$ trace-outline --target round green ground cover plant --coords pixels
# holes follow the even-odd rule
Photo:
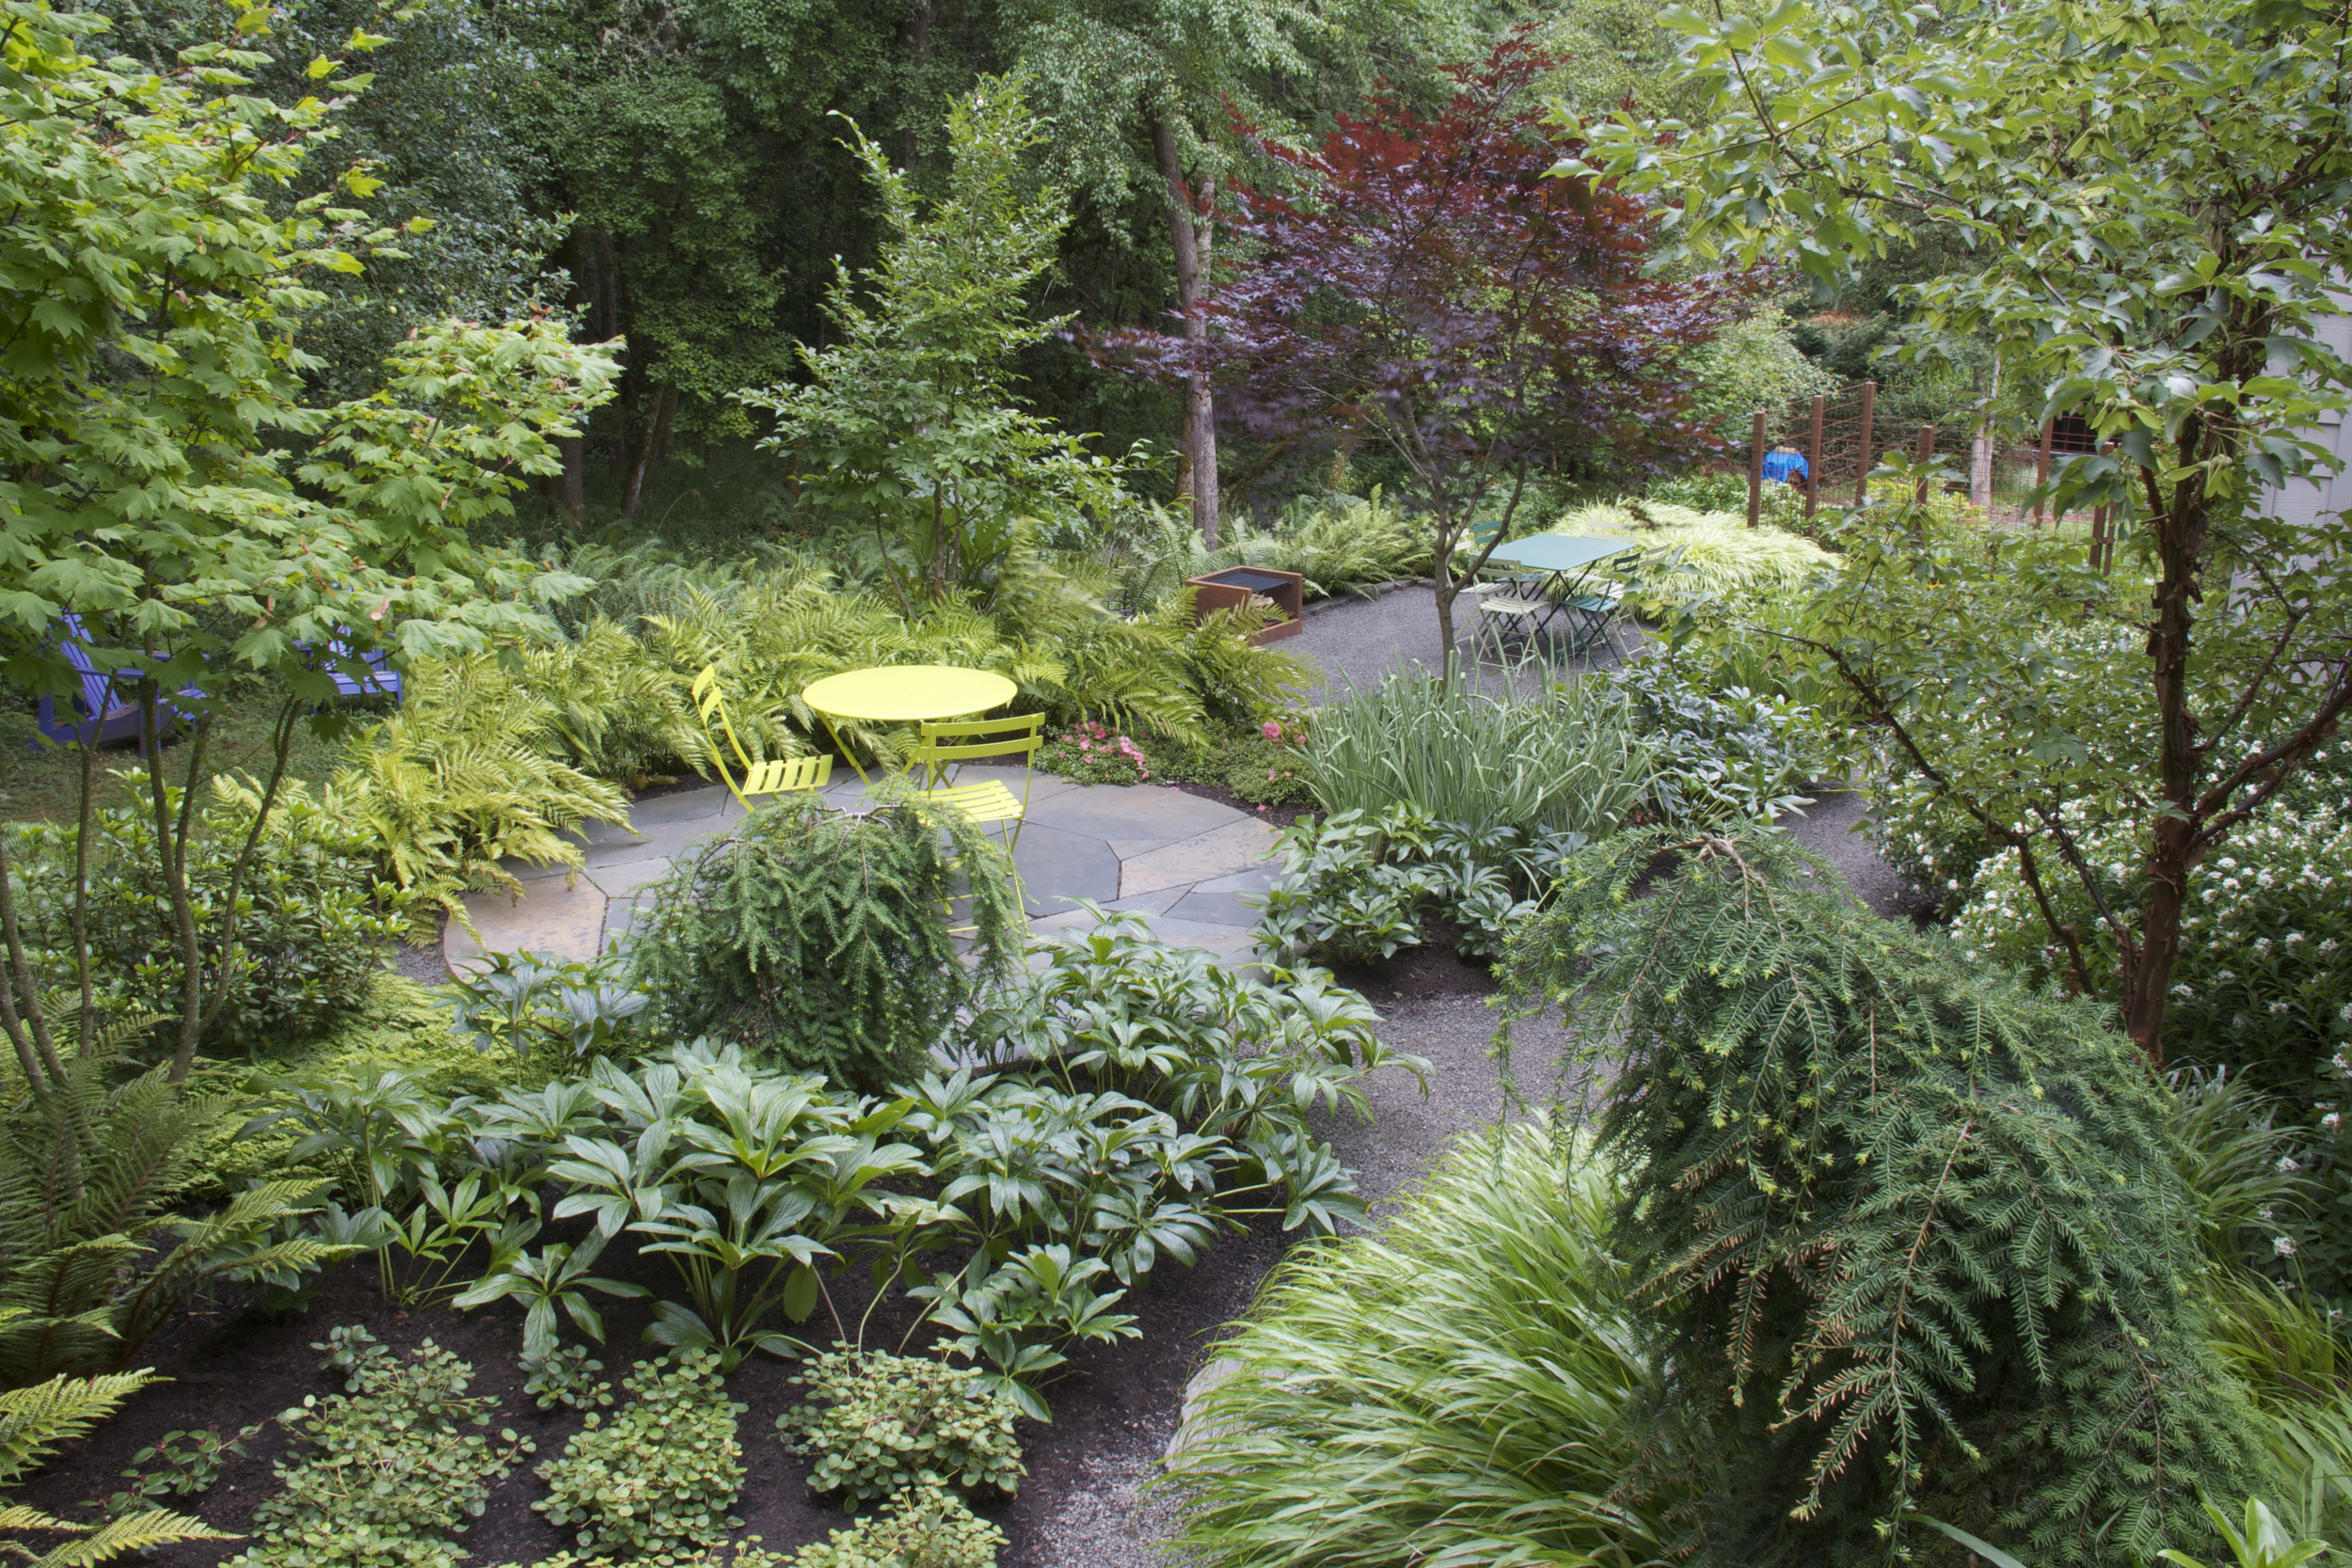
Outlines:
[[[1009,972],[1023,931],[1003,848],[959,814],[937,811],[908,796],[885,794],[871,812],[850,816],[804,793],[761,805],[731,833],[696,849],[654,889],[653,907],[631,947],[633,984],[652,996],[663,1022],[677,1037],[709,1037],[739,1044],[763,1059],[871,1090],[915,1072],[977,986]],[[950,900],[974,927],[969,953],[960,953],[950,929]]]
[[[849,1529],[831,1532],[827,1542],[805,1544],[789,1560],[788,1568],[994,1568],[998,1553],[1009,1544],[1003,1531],[992,1522],[976,1517],[957,1495],[937,1488],[924,1487],[894,1497],[880,1514],[858,1520]]]
[[[1621,501],[1588,506],[1566,514],[1548,531],[1574,537],[1622,537],[1644,553],[1644,571],[1631,591],[1647,614],[1703,596],[1717,605],[1738,610],[1767,608],[1798,593],[1818,573],[1835,568],[1836,558],[1811,540],[1768,523],[1750,530],[1743,513],[1702,512],[1662,501]]]
[[[275,1468],[282,1491],[263,1500],[253,1513],[260,1543],[232,1560],[240,1568],[454,1568],[467,1556],[448,1535],[484,1513],[490,1486],[504,1479],[533,1445],[502,1429],[496,1443],[473,1429],[486,1426],[498,1402],[492,1396],[468,1396],[472,1368],[427,1339],[402,1360],[384,1353],[356,1355],[345,1368],[348,1394],[307,1399],[279,1418],[294,1441],[294,1450]]]
[[[691,1347],[658,1360],[639,1362],[623,1386],[635,1398],[610,1417],[591,1412],[560,1458],[537,1468],[551,1495],[532,1504],[553,1526],[577,1526],[579,1544],[625,1559],[716,1544],[724,1531],[741,1525],[729,1512],[745,1479],[736,1418],[749,1407],[728,1401],[715,1352]]]
[[[1663,1396],[1650,1402],[1640,1471],[1654,1489],[1699,1493],[1687,1545],[1709,1562],[1763,1565],[1883,1561],[1925,1513],[1992,1539],[2025,1540],[2043,1563],[2107,1561],[2204,1537],[2198,1497],[2246,1497],[2268,1481],[2244,1391],[2209,1348],[2195,1287],[2206,1269],[2170,1099],[2096,1003],[2052,996],[1854,905],[1834,869],[1777,836],[1681,842],[1637,834],[1569,861],[1556,901],[1512,945],[1505,987],[1520,1015],[1559,1006],[1578,1044],[1571,1064],[1613,1063],[1597,1148],[1626,1173],[1612,1236],[1634,1271]],[[1661,851],[1680,857],[1672,875],[1651,879]]]
[[[1648,1377],[1623,1266],[1608,1250],[1612,1174],[1541,1124],[1462,1142],[1375,1236],[1292,1253],[1263,1291],[1242,1332],[1215,1347],[1233,1371],[1202,1399],[1167,1483],[1185,1510],[1179,1544],[1206,1568],[1387,1568],[1401,1562],[1645,1562],[1660,1556],[1661,1528],[1611,1497],[1637,1450],[1633,1415]]]
[[[1025,1471],[1013,1422],[1018,1412],[1009,1401],[982,1383],[976,1370],[949,1368],[932,1360],[842,1348],[809,1358],[791,1382],[807,1389],[807,1398],[775,1419],[787,1449],[815,1460],[808,1484],[818,1495],[844,1493],[850,1509],[918,1487],[1014,1493]]]

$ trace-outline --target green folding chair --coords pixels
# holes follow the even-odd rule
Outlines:
[[[1645,553],[1638,548],[1610,559],[1597,578],[1589,573],[1557,607],[1568,628],[1567,646],[1570,653],[1585,652],[1598,642],[1609,639],[1613,649],[1613,631],[1621,619],[1628,594],[1640,578]]]

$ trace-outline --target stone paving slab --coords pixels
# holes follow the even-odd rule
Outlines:
[[[1078,897],[1145,913],[1162,941],[1205,948],[1230,962],[1250,962],[1255,914],[1236,895],[1263,890],[1274,834],[1262,819],[1218,802],[1159,785],[1082,785],[1040,773],[1030,783],[1028,812],[1017,852],[1026,908],[1038,932],[1086,927],[1092,917],[1070,905]],[[676,858],[740,821],[744,814],[724,786],[711,785],[649,799],[632,810],[633,833],[609,824],[589,824],[571,839],[584,847],[585,870],[512,863],[526,891],[519,900],[501,895],[469,895],[466,906],[483,939],[478,942],[454,922],[444,931],[443,960],[453,967],[490,950],[529,949],[578,959],[594,958],[612,942],[625,942],[650,884],[667,873]],[[859,809],[869,799],[865,784],[845,768],[822,795],[836,809]],[[1017,768],[962,769],[959,783],[997,778],[1018,792],[1023,775]]]
[[[1119,895],[1125,897],[1221,878],[1244,871],[1266,858],[1275,841],[1274,832],[1264,821],[1234,815],[1235,819],[1195,836],[1123,860]]]

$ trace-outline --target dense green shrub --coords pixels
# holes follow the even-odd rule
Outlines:
[[[1811,802],[1802,793],[1808,782],[1837,771],[1820,710],[1783,694],[1750,689],[1734,679],[1725,663],[1701,645],[1662,648],[1618,663],[1606,675],[1607,686],[1624,699],[1651,761],[1644,801],[1660,819],[1691,827],[1772,819],[1781,813]]]
[[[2345,1136],[2342,1113],[2352,1097],[2352,746],[2338,746],[2270,806],[2233,832],[2225,849],[2195,868],[2165,1034],[2171,1058],[2228,1069],[2280,1098],[2279,1114],[2300,1132],[2289,1160],[2302,1168],[2307,1194],[2262,1241],[2278,1250],[2258,1260],[2273,1274],[2339,1298],[2352,1292],[2352,1140]],[[1963,887],[1953,937],[1970,958],[2004,962],[2045,982],[2062,978],[2065,967],[2025,888],[2014,849],[1986,857]],[[2134,823],[2111,822],[2079,828],[2080,851],[2108,908],[2137,908],[2146,887]],[[2112,981],[2118,945],[2090,891],[2071,873],[2044,882],[2060,917],[2081,935],[2096,985]]]
[[[974,1516],[961,1498],[951,1493],[928,1487],[898,1495],[879,1514],[856,1521],[850,1529],[832,1531],[827,1542],[805,1544],[789,1560],[788,1568],[993,1568],[1008,1541],[996,1525]]]
[[[532,1506],[557,1527],[578,1527],[579,1543],[626,1559],[711,1544],[741,1522],[729,1513],[744,1479],[736,1418],[747,1406],[728,1401],[714,1352],[690,1347],[662,1359],[639,1363],[623,1386],[635,1398],[610,1416],[592,1411],[559,1458],[537,1468],[550,1494]]]
[[[699,846],[660,884],[631,948],[633,982],[653,997],[661,1021],[676,1037],[712,1037],[740,1044],[763,1058],[874,1089],[916,1069],[972,992],[973,984],[1006,971],[1019,943],[1018,913],[1002,848],[958,814],[936,812],[914,799],[889,799],[864,815],[843,815],[805,793],[764,803],[728,834]],[[969,906],[974,952],[961,953],[950,931],[949,900]]]
[[[383,1358],[358,1371],[356,1393],[311,1398],[279,1418],[296,1442],[296,1451],[276,1466],[282,1491],[262,1501],[253,1517],[262,1543],[233,1560],[243,1568],[453,1568],[467,1556],[448,1535],[485,1512],[489,1487],[504,1478],[532,1445],[503,1430],[495,1442],[473,1429],[486,1426],[497,1402],[489,1396],[468,1396],[472,1369],[426,1339],[404,1359]]]
[[[221,1010],[202,1038],[207,1049],[245,1051],[321,1034],[364,1006],[384,966],[384,944],[399,929],[389,888],[377,883],[372,845],[365,834],[298,792],[281,800],[265,824],[240,885],[235,961],[213,993]],[[155,851],[152,811],[144,806],[119,806],[93,812],[85,924],[96,1002],[112,1016],[176,1015],[182,1004],[178,941]],[[42,983],[68,990],[78,988],[71,926],[77,828],[72,824],[11,824],[9,854],[19,879],[19,918]],[[187,883],[209,978],[220,971],[230,875],[250,830],[259,798],[251,784],[223,777],[199,813],[188,845]]]
[[[1660,1555],[1661,1528],[1613,1497],[1636,1451],[1635,1412],[1649,1379],[1625,1268],[1609,1251],[1610,1173],[1539,1124],[1460,1143],[1376,1234],[1290,1255],[1262,1291],[1242,1332],[1212,1349],[1232,1372],[1200,1400],[1168,1483],[1186,1506],[1180,1544],[1208,1568],[1274,1565],[1382,1568],[1400,1562],[1646,1561]]]
[[[1534,696],[1479,694],[1461,674],[1433,677],[1399,671],[1370,690],[1358,689],[1318,710],[1306,747],[1306,775],[1317,798],[1329,812],[1361,811],[1370,816],[1398,803],[1418,807],[1438,820],[1481,830],[1501,827],[1606,836],[1640,803],[1651,763],[1623,701],[1592,681],[1551,687]]]
[[[1668,1492],[1699,1489],[1692,1541],[1708,1560],[1743,1565],[1879,1560],[1908,1538],[1915,1510],[1995,1539],[2026,1539],[2042,1561],[2108,1561],[2201,1535],[2197,1496],[2244,1497],[2266,1480],[2242,1390],[2208,1348],[2194,1289],[2205,1267],[2170,1105],[2136,1051],[2088,1000],[2054,998],[1852,904],[1831,868],[1776,837],[1707,841],[1640,898],[1662,840],[1634,837],[1569,862],[1557,902],[1513,944],[1506,978],[1520,1007],[1563,1007],[1584,1061],[1613,1061],[1597,1146],[1627,1173],[1612,1236],[1635,1271],[1668,1395],[1652,1403],[1642,1470]]]
[[[1014,1429],[1015,1406],[981,1382],[971,1369],[951,1369],[932,1360],[841,1348],[808,1359],[791,1381],[808,1390],[806,1399],[776,1418],[787,1448],[814,1459],[809,1488],[819,1495],[842,1492],[850,1509],[914,1488],[993,1489],[1009,1496],[1025,1471]]]
[[[1526,839],[1510,827],[1477,831],[1436,822],[1417,807],[1400,804],[1371,817],[1348,811],[1323,821],[1305,816],[1279,835],[1281,866],[1256,930],[1261,947],[1275,956],[1312,956],[1333,963],[1367,967],[1423,940],[1422,914],[1432,911],[1456,925],[1455,950],[1468,958],[1498,954],[1509,929],[1532,911],[1562,859],[1585,842],[1580,833],[1539,833]]]

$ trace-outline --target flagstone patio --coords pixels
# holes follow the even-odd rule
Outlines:
[[[1081,785],[1041,773],[1032,780],[1027,816],[1016,854],[1033,929],[1041,934],[1089,924],[1078,899],[1142,912],[1163,942],[1205,948],[1232,961],[1247,961],[1256,912],[1239,900],[1270,886],[1273,832],[1259,816],[1167,786]],[[668,872],[675,858],[729,829],[744,813],[723,787],[715,785],[640,801],[630,812],[634,832],[595,823],[583,832],[584,868],[509,864],[525,888],[519,899],[498,894],[469,894],[466,904],[481,941],[452,921],[444,933],[443,959],[453,967],[483,952],[526,950],[584,959],[626,940],[651,885]],[[866,800],[866,786],[851,773],[824,791],[829,804],[857,810]],[[961,784],[1000,776],[1018,793],[1019,770],[972,768],[960,774]]]

